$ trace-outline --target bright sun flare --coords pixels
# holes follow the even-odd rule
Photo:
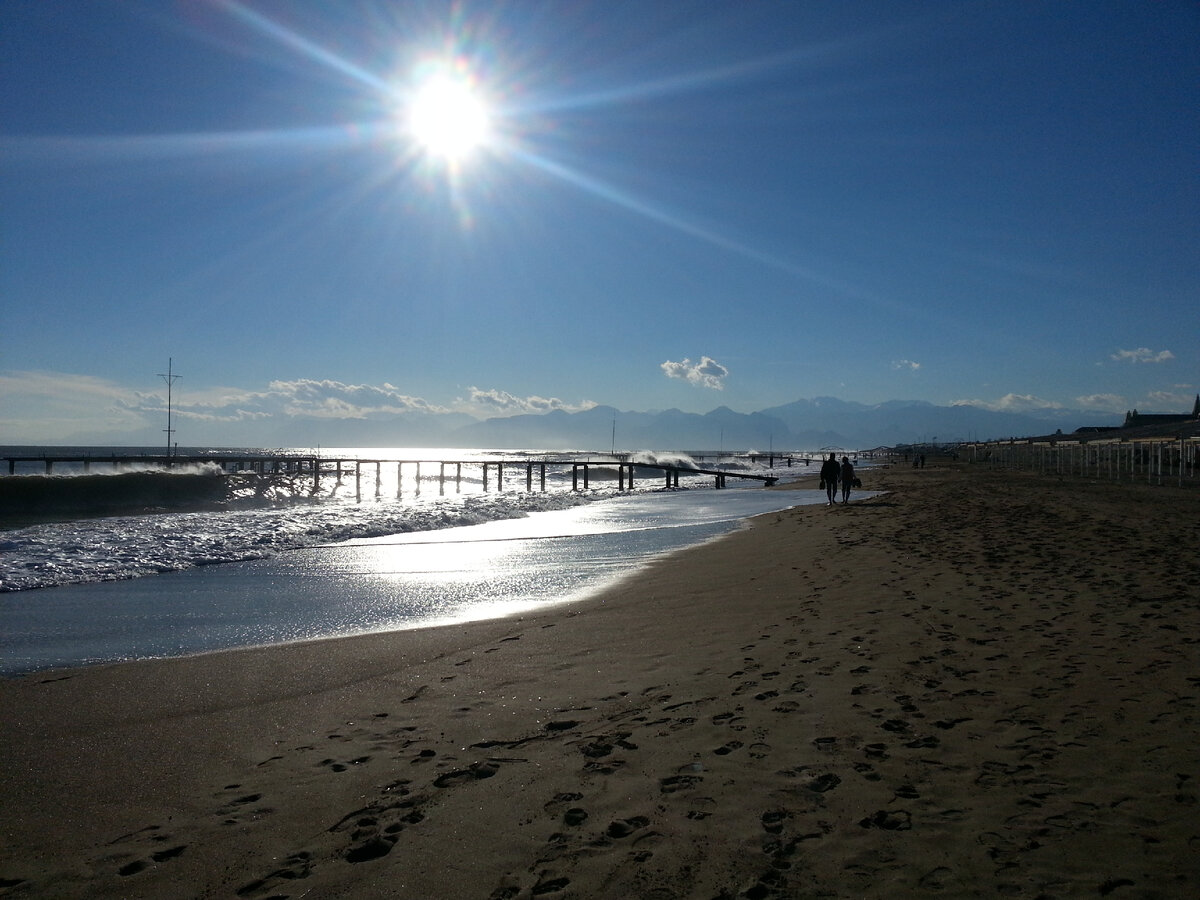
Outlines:
[[[428,157],[456,166],[486,145],[492,136],[491,114],[487,104],[470,78],[457,72],[442,70],[429,73],[419,82],[407,109],[407,131],[417,145]]]

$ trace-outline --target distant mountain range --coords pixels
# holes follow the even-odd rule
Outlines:
[[[621,411],[606,405],[575,413],[556,411],[475,421],[458,414],[441,415],[429,413],[366,420],[292,419],[285,434],[276,435],[280,445],[320,443],[325,446],[411,446],[620,450],[659,449],[695,450],[738,449],[818,450],[823,447],[858,449],[928,442],[948,443],[971,439],[988,440],[1048,434],[1060,429],[1066,433],[1086,425],[1120,425],[1120,416],[1056,409],[1025,413],[998,412],[971,405],[940,406],[920,401],[890,401],[872,406],[825,397],[801,400],[751,413],[739,413],[723,406],[701,415],[673,409],[653,412]]]
[[[997,412],[973,406],[941,406],[919,401],[892,401],[872,406],[824,397],[794,402],[746,414],[722,406],[705,414],[686,413],[674,408],[659,412],[625,412],[603,405],[578,413],[557,412],[486,420],[462,426],[453,433],[456,445],[503,447],[554,446],[602,449],[615,445],[619,449],[818,449],[822,447],[864,448],[935,441],[943,443],[972,439],[995,439],[1043,434],[1057,430],[1070,431],[1087,424],[1119,424],[1115,416],[1113,423],[1096,422],[1096,416],[1078,411],[1046,410],[1044,415]]]

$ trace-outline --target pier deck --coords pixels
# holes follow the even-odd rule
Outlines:
[[[263,478],[284,475],[312,479],[312,493],[319,493],[322,476],[334,476],[339,485],[348,477],[355,478],[357,498],[362,499],[362,478],[374,476],[378,497],[384,466],[396,466],[397,486],[402,485],[404,466],[415,466],[415,482],[419,493],[421,479],[436,480],[443,494],[448,480],[460,491],[464,468],[481,470],[483,492],[489,492],[493,475],[496,490],[505,490],[505,473],[524,470],[526,491],[546,490],[546,470],[572,468],[572,490],[589,489],[594,476],[616,471],[619,491],[634,489],[636,477],[647,478],[646,470],[658,471],[668,487],[678,487],[680,476],[712,475],[715,488],[726,488],[728,478],[757,481],[771,487],[779,480],[777,476],[682,464],[634,461],[629,455],[616,454],[610,458],[552,457],[481,460],[431,459],[394,459],[284,454],[209,454],[175,455],[130,454],[126,455],[49,455],[0,457],[7,462],[8,475],[16,475],[18,467],[40,469],[46,475],[54,474],[56,467],[73,466],[91,474],[98,466],[107,471],[215,466],[224,474]],[[811,457],[782,454],[763,454],[740,458],[768,461],[771,468],[777,464],[790,467],[795,463],[811,464]],[[437,475],[429,474],[431,467],[437,467]],[[422,466],[429,467],[422,477]]]

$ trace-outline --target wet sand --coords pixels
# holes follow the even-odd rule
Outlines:
[[[758,518],[751,528],[663,560],[594,599],[517,618],[428,630],[48,673],[0,682],[0,897],[768,898],[773,897],[1197,897],[1200,883],[1200,490],[1105,484],[938,464],[863,472],[864,487],[891,493],[844,507],[803,507]]]

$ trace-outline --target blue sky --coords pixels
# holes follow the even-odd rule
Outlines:
[[[1101,421],[1127,409],[1186,411],[1200,385],[1200,165],[1200,8],[1194,3],[531,2],[527,3],[48,1],[0,4],[0,443],[158,443],[168,358],[174,358],[176,408],[193,442],[222,443],[223,428],[301,414],[329,417],[453,411],[480,416],[605,404],[626,410],[751,411],[824,395],[868,404],[902,398],[1016,409],[1055,406],[1094,410]],[[435,69],[462,79],[485,109],[489,135],[457,161],[437,156],[406,123],[423,75]]]

